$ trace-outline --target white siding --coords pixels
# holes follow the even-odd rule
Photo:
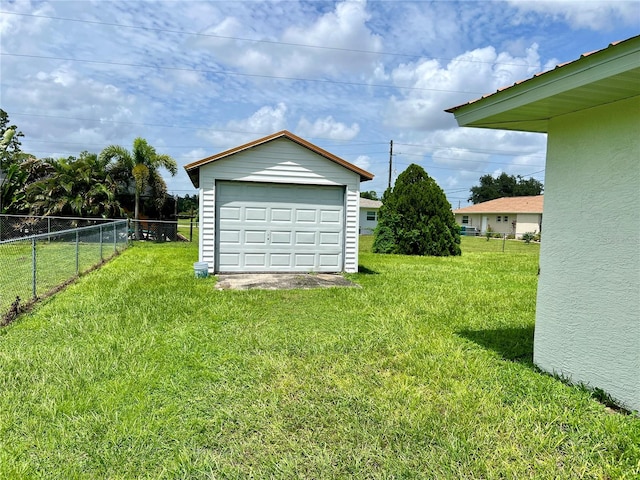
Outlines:
[[[367,216],[368,212],[375,212],[377,219],[378,209],[370,207],[368,208],[360,208],[359,222],[360,228],[360,233],[365,235],[372,234],[378,223],[378,220],[367,220]]]
[[[628,408],[640,410],[640,224],[634,220],[640,210],[640,137],[638,133],[638,113],[640,109],[640,96],[630,99],[552,119],[549,126],[548,151],[546,173],[544,219],[534,345],[534,362],[544,370],[561,374],[576,382],[603,389]]]
[[[215,181],[220,180],[317,185],[340,185],[346,187],[345,223],[345,245],[344,268],[345,272],[357,272],[358,242],[358,204],[360,175],[288,139],[280,138],[204,165],[199,168],[199,183],[203,197],[201,221],[202,226],[200,259],[209,263],[209,270],[213,273],[215,254]]]

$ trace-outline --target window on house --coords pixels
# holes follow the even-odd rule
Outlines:
[[[367,211],[366,216],[367,221],[376,221],[377,219],[377,211]]]
[[[462,218],[462,224],[468,224],[469,222],[469,217],[468,215],[464,215]]]
[[[505,215],[503,219],[504,222],[508,222],[508,216]]]
[[[497,222],[501,222],[501,216],[497,216],[496,219]]]

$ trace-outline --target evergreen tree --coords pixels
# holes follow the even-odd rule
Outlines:
[[[449,256],[461,254],[459,228],[443,191],[421,166],[413,164],[398,176],[393,188],[386,191],[382,199],[383,204],[379,211],[379,219],[374,238],[373,251],[379,253],[393,253],[413,255]]]

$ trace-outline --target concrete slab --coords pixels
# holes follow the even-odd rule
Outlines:
[[[215,289],[222,290],[241,290],[256,289],[269,290],[292,289],[306,289],[336,287],[354,287],[361,288],[358,284],[354,283],[338,274],[310,273],[312,274],[294,274],[276,273],[274,274],[262,273],[260,274],[222,274],[218,275],[218,280],[215,285]]]

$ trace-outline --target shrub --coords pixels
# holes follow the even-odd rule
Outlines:
[[[382,200],[383,204],[379,211],[379,222],[374,234],[373,251],[377,253],[395,253],[411,255],[424,255],[439,256],[460,255],[460,228],[456,223],[450,206],[443,191],[421,166],[413,164],[400,174],[393,188],[386,191]]]
[[[530,243],[531,241],[535,239],[535,235],[537,235],[533,232],[525,232],[522,236],[522,240],[526,243]]]

